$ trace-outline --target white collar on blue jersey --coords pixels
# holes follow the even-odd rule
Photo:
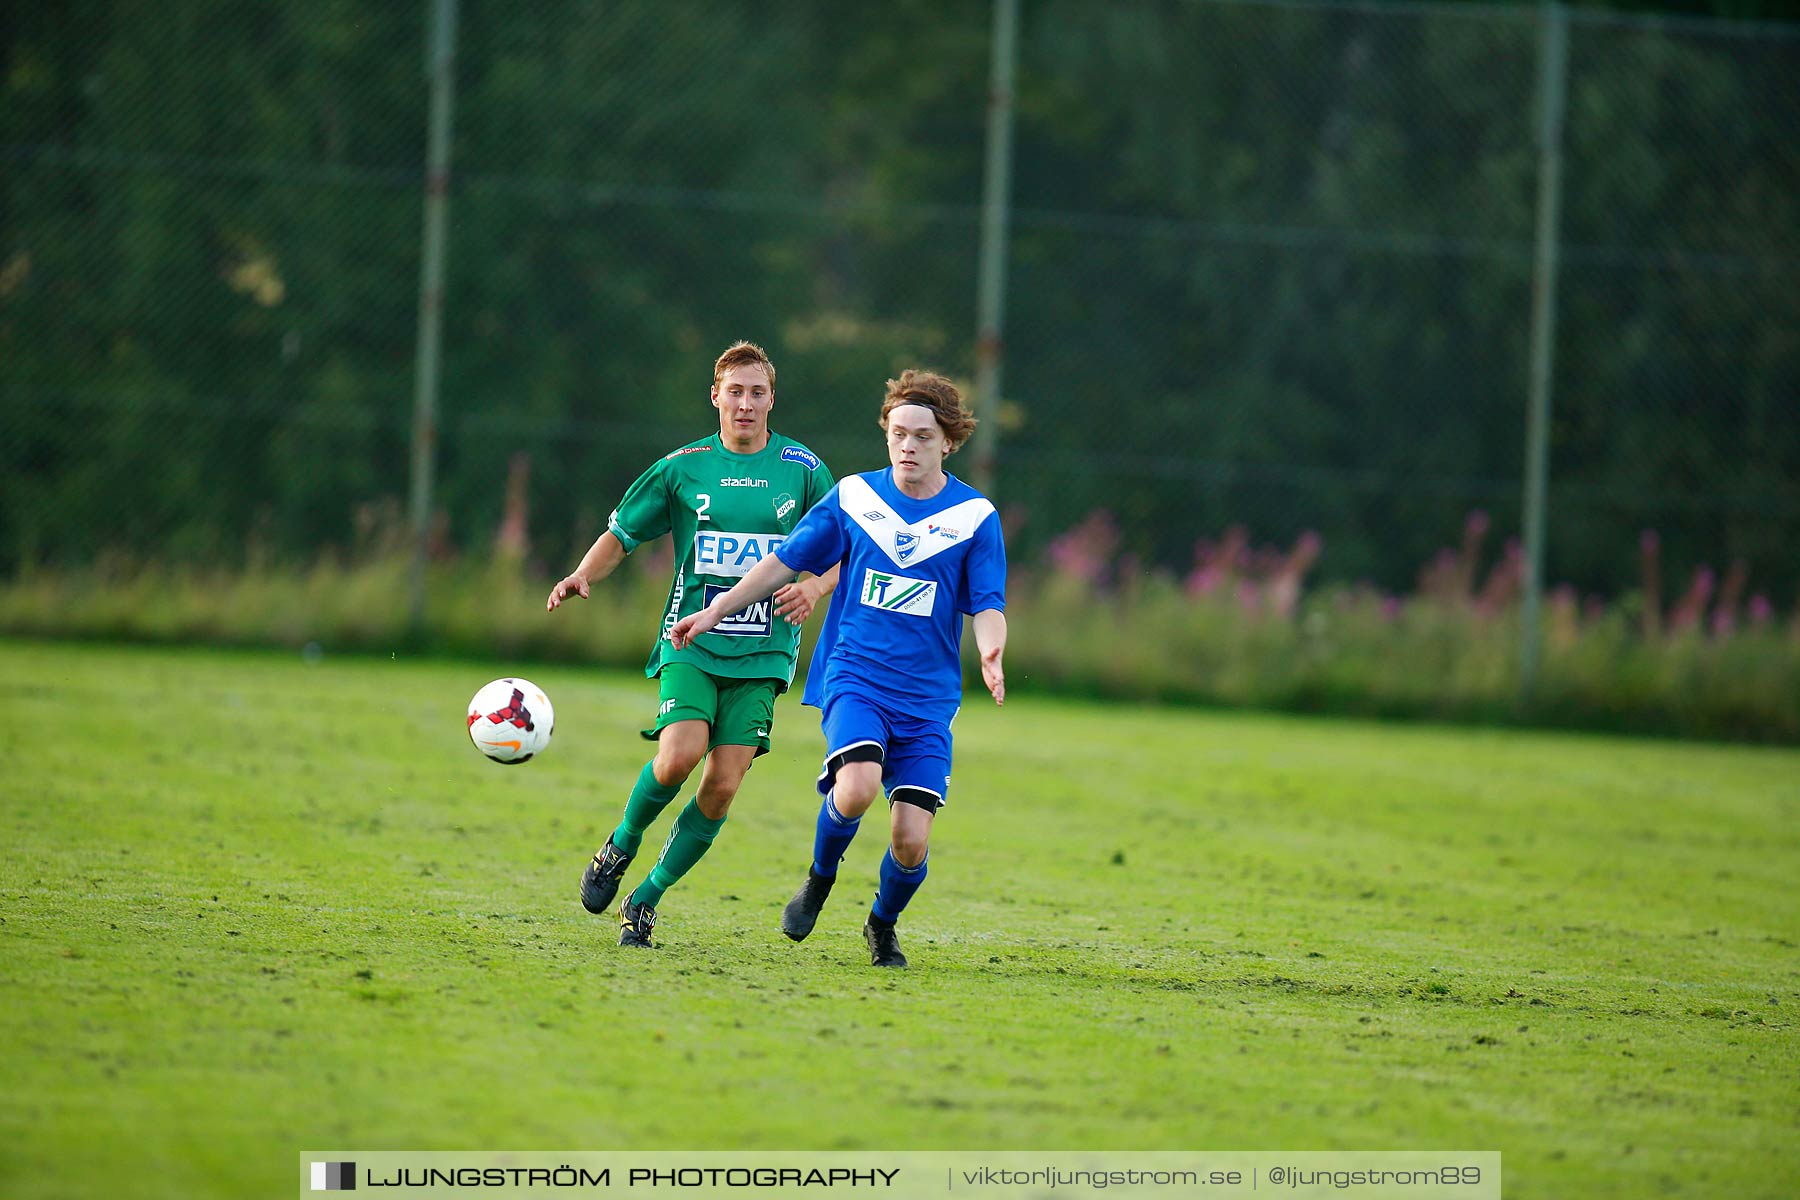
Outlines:
[[[889,504],[860,476],[852,475],[839,482],[840,502],[844,512],[899,566],[915,565],[972,537],[982,522],[996,513],[993,504],[979,495],[947,506],[913,523],[903,522]]]

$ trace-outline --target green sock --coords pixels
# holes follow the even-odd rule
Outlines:
[[[653,769],[653,762],[646,762],[641,771],[628,799],[623,816],[611,836],[614,845],[627,855],[635,855],[641,844],[643,834],[679,792],[681,783],[666,786],[657,781]]]
[[[665,891],[681,878],[707,851],[726,818],[709,819],[701,811],[695,798],[690,800],[675,820],[672,830],[650,875],[636,888],[631,897],[632,902],[656,907]]]

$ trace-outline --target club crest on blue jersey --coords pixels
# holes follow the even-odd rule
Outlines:
[[[919,539],[916,535],[909,532],[901,531],[895,534],[895,547],[897,562],[906,563],[917,549]]]

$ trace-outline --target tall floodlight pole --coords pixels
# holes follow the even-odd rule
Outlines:
[[[1549,429],[1553,377],[1561,190],[1563,125],[1567,82],[1567,16],[1562,4],[1549,0],[1541,6],[1541,30],[1538,139],[1539,165],[1530,340],[1529,401],[1525,451],[1524,518],[1524,571],[1521,613],[1520,676],[1521,700],[1528,698],[1536,686],[1540,643]]]
[[[994,0],[978,274],[975,400],[979,423],[971,439],[971,482],[985,494],[993,495],[995,450],[1002,385],[1004,309],[1009,230],[1014,88],[1019,0]]]
[[[432,0],[426,65],[430,80],[427,164],[417,337],[409,512],[415,546],[410,583],[410,622],[415,633],[424,627],[425,579],[438,434],[437,409],[441,360],[441,330],[444,287],[457,9],[457,0]]]

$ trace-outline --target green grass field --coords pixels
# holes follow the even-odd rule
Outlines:
[[[664,900],[655,952],[630,952],[574,899],[581,866],[609,829],[646,750],[636,736],[655,695],[642,678],[559,667],[526,669],[557,703],[558,736],[544,758],[515,770],[488,765],[465,741],[462,706],[495,665],[0,642],[0,1045],[0,1196],[289,1196],[299,1149],[987,1148],[1502,1150],[1508,1197],[1791,1196],[1800,1188],[1800,751],[1034,702],[1024,678],[1004,711],[972,701],[959,720],[954,800],[937,825],[930,880],[902,922],[911,971],[869,969],[859,933],[882,843],[879,814],[851,851],[843,879],[812,940],[790,945],[775,923],[809,856],[819,735],[813,713],[784,698],[774,752],[754,769],[712,854]]]

